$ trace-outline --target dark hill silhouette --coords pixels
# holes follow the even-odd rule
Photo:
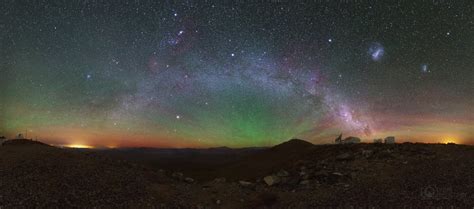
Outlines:
[[[33,145],[46,146],[51,146],[42,142],[26,139],[11,139],[13,140],[8,140],[2,143],[4,144],[1,145],[6,146],[29,146]]]
[[[129,149],[117,149],[100,151],[114,158],[134,161],[133,162],[145,164],[152,167],[158,167],[190,174],[194,178],[200,181],[211,180],[217,177],[225,177],[231,180],[258,178],[262,175],[270,173],[282,167],[287,167],[295,160],[303,158],[309,151],[315,147],[312,143],[299,139],[292,139],[272,147],[255,147],[234,149],[226,147],[218,147],[203,149],[155,149],[151,148]]]
[[[217,173],[228,178],[233,180],[242,179],[254,179],[273,172],[277,172],[280,168],[288,167],[296,161],[302,158],[309,153],[314,146],[312,143],[299,139],[292,139],[252,155],[247,156],[237,163],[222,167]]]
[[[275,151],[291,152],[291,150],[296,150],[300,151],[301,149],[305,149],[309,148],[313,146],[313,144],[304,140],[298,139],[292,139],[290,140],[274,146],[271,149]]]

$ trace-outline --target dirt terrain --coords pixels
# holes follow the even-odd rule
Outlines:
[[[5,208],[437,208],[473,208],[474,201],[474,147],[462,145],[428,144],[370,144],[314,145],[301,140],[291,140],[271,148],[233,149],[224,148],[201,150],[156,150],[152,149],[132,150],[87,150],[58,148],[28,140],[6,142],[0,149],[0,207]]]

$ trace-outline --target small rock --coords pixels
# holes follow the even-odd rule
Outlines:
[[[188,183],[193,183],[194,181],[194,179],[189,177],[187,177],[183,180]]]
[[[304,180],[310,179],[309,178],[311,177],[307,174],[300,177]]]
[[[216,200],[216,204],[219,205],[221,204],[221,200],[217,199],[219,200]]]
[[[219,183],[225,183],[226,182],[226,178],[222,177],[218,178],[216,178],[215,177],[214,182]]]
[[[252,187],[253,185],[253,183],[246,181],[241,181],[243,180],[239,181],[239,184],[243,187]]]
[[[382,159],[389,159],[394,158],[394,156],[390,150],[386,150],[381,152],[377,155],[377,158]]]
[[[354,157],[352,154],[348,153],[344,153],[342,154],[341,154],[337,156],[336,155],[336,160],[343,161],[351,160],[355,158]]]
[[[331,174],[342,177],[343,176],[344,176],[342,173],[338,172],[334,172]]]
[[[373,152],[373,150],[362,150],[362,155],[366,158],[370,158],[368,157],[372,156]]]
[[[289,178],[286,180],[284,180],[284,183],[290,185],[294,185],[292,186],[297,185],[298,185],[300,180],[297,178]]]
[[[323,170],[319,171],[318,171],[314,173],[314,176],[321,177],[327,176],[330,174],[326,171]]]
[[[172,177],[176,179],[181,180],[184,178],[184,174],[180,172],[173,172],[172,175]]]
[[[289,176],[289,173],[288,172],[284,170],[280,170],[279,173],[278,171],[276,175],[279,177],[285,177]]]
[[[304,180],[300,182],[300,185],[308,185],[310,182],[310,180]]]
[[[354,179],[357,178],[358,174],[355,172],[351,172],[350,174],[350,178]]]
[[[264,177],[264,179],[263,179],[268,186],[271,186],[279,183],[282,180],[277,176],[272,175]]]

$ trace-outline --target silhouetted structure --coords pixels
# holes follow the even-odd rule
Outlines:
[[[0,144],[3,144],[4,141],[6,141],[6,137],[4,136],[0,136]]]
[[[384,139],[385,144],[395,144],[395,137],[393,136],[389,136]]]
[[[361,141],[361,139],[357,137],[356,137],[351,136],[346,138],[341,142],[344,144],[353,144],[360,143]]]
[[[335,139],[335,143],[337,144],[341,144],[342,142],[342,133]]]
[[[360,143],[361,141],[361,139],[357,137],[350,136],[344,139],[342,139],[342,135],[343,134],[339,135],[339,137],[335,139],[335,143],[338,144],[353,144]]]

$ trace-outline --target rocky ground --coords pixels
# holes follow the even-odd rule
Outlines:
[[[207,173],[207,178],[203,177],[201,172],[193,173],[190,169],[158,168],[111,157],[100,152],[64,149],[38,144],[7,145],[0,147],[0,207],[5,208],[215,208],[440,208],[474,208],[474,147],[461,145],[423,144],[358,144],[336,145],[315,145],[299,140],[290,141],[249,155],[244,155],[240,159],[214,169]]]
[[[30,143],[23,141],[13,143],[7,143],[0,147],[0,208],[90,208],[98,206],[117,207],[147,207],[156,202],[154,196],[149,193],[148,189],[149,183],[145,177],[147,171],[136,169],[130,164],[104,159],[100,156],[84,153],[79,153],[70,149],[62,149],[34,142]]]

